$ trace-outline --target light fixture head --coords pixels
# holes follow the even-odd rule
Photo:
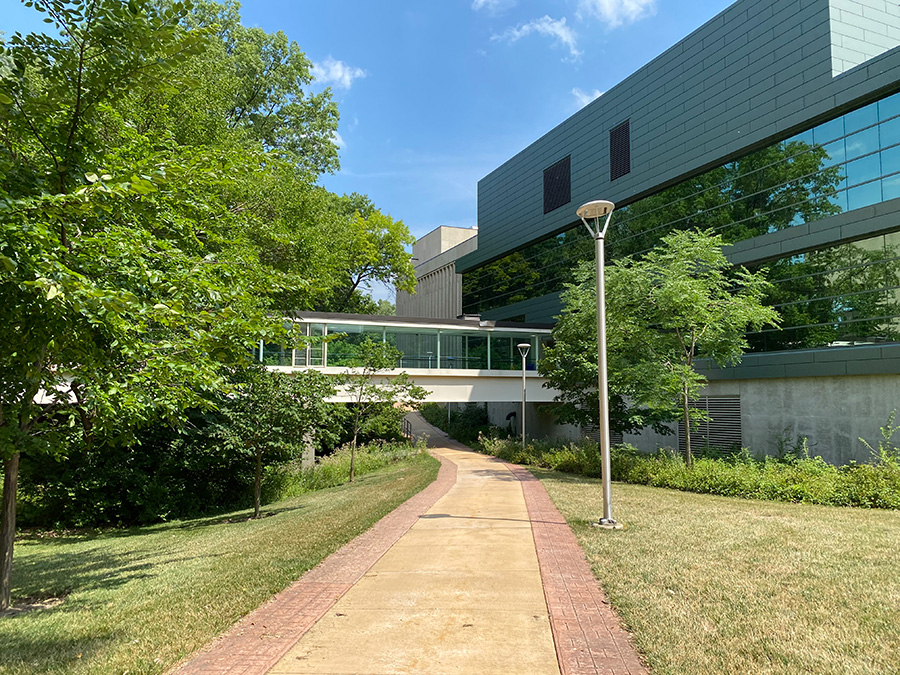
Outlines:
[[[576,214],[583,219],[591,219],[603,217],[607,215],[613,211],[615,207],[614,203],[606,200],[594,200],[584,204],[576,210]]]
[[[516,345],[518,349],[523,358],[527,357],[531,346],[530,343],[520,343]]]

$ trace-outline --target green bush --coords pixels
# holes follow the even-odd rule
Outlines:
[[[453,438],[469,446],[478,447],[480,436],[491,437],[504,437],[508,435],[508,431],[490,424],[486,404],[469,403],[461,410],[451,410],[448,423],[447,408],[435,403],[426,403],[419,410],[427,422],[446,432]]]
[[[74,443],[65,449],[63,460],[51,455],[23,455],[20,473],[18,519],[22,526],[44,528],[136,525],[193,517],[251,506],[254,475],[254,460],[241,453],[229,452],[209,431],[210,425],[222,421],[218,412],[189,411],[187,423],[178,428],[157,424],[138,432],[134,444],[102,444],[92,447]],[[313,475],[303,479],[298,463],[292,460],[266,468],[263,501],[268,502],[290,495],[344,483],[349,475],[349,450],[340,450],[320,460]],[[373,443],[361,450],[357,462],[357,473],[370,471],[410,454],[408,443]],[[317,452],[329,451],[344,430],[336,426],[329,429],[320,429]],[[300,456],[303,448],[296,448],[290,455]]]
[[[246,457],[225,451],[206,431],[217,412],[190,411],[186,425],[178,429],[162,424],[158,424],[137,433],[136,442],[130,444],[98,443],[95,447],[73,442],[63,450],[62,458],[49,455],[23,455],[19,485],[19,523],[27,527],[75,527],[144,524],[175,518],[185,518],[250,504],[253,464]]]
[[[900,463],[889,453],[882,453],[873,464],[853,464],[838,468],[819,458],[811,458],[804,452],[787,454],[780,458],[753,459],[747,451],[712,457],[700,457],[688,468],[681,455],[668,450],[661,450],[654,455],[643,454],[626,444],[611,449],[611,477],[618,481],[693,492],[754,499],[827,505],[893,509],[900,509]],[[483,451],[511,462],[593,477],[601,476],[600,459],[597,444],[587,440],[556,445],[546,442],[532,442],[524,449],[513,439],[482,438],[481,447]]]

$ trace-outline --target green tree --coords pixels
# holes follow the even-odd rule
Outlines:
[[[261,480],[264,466],[293,458],[300,450],[306,436],[329,426],[333,406],[324,401],[335,393],[334,381],[322,373],[310,370],[296,376],[271,372],[260,366],[252,366],[235,372],[235,385],[230,396],[220,404],[221,419],[215,425],[211,435],[221,440],[229,451],[239,454],[247,454],[254,459],[254,518],[260,518]]]
[[[599,426],[596,296],[594,265],[582,263],[573,270],[573,282],[567,285],[561,296],[564,308],[553,330],[552,341],[544,348],[544,355],[538,364],[538,370],[548,381],[548,385],[558,390],[554,412],[560,422],[581,425]],[[610,430],[617,433],[634,433],[648,426],[663,434],[669,431],[666,423],[673,420],[672,407],[648,406],[643,403],[644,395],[643,382],[630,379],[629,362],[630,350],[621,350],[622,340],[617,339],[619,323],[610,316],[609,299],[617,290],[611,274],[612,268],[608,267],[606,284],[608,319],[607,332]]]
[[[354,357],[350,362],[352,369],[345,373],[342,385],[343,393],[351,402],[352,429],[350,475],[351,483],[355,476],[355,455],[360,434],[370,432],[383,434],[391,428],[397,426],[407,410],[417,407],[427,394],[426,390],[413,383],[407,373],[403,372],[389,377],[385,376],[385,371],[395,369],[401,353],[390,344],[366,338],[356,348]]]
[[[770,285],[762,272],[753,273],[731,266],[722,252],[723,237],[706,232],[680,232],[668,234],[659,245],[640,259],[623,258],[607,269],[608,342],[611,402],[613,409],[626,411],[625,418],[634,424],[642,422],[642,411],[650,411],[650,421],[673,417],[679,407],[686,431],[686,462],[693,460],[688,430],[701,412],[690,408],[689,402],[705,386],[706,379],[693,368],[698,355],[727,366],[738,362],[747,344],[746,332],[778,322],[778,313],[761,302]],[[580,273],[581,284],[570,286],[564,297],[566,307],[554,334],[555,345],[548,350],[547,363],[541,366],[553,386],[563,389],[563,400],[577,407],[590,403],[571,388],[587,381],[575,382],[564,372],[567,362],[577,364],[578,372],[590,373],[589,363],[596,353],[596,313],[589,308],[594,301],[593,270],[587,265]],[[639,412],[629,412],[633,405]]]
[[[55,452],[54,436],[73,432],[85,439],[126,437],[136,427],[206,405],[229,386],[223,370],[249,361],[248,346],[258,340],[295,342],[278,316],[279,301],[295,298],[318,268],[311,251],[298,248],[290,220],[311,201],[328,202],[309,186],[314,171],[329,164],[325,131],[337,119],[328,109],[321,121],[296,115],[297,96],[278,84],[271,93],[264,77],[251,66],[233,69],[237,89],[252,80],[265,90],[265,104],[285,113],[261,117],[250,100],[228,99],[219,111],[186,100],[200,88],[202,68],[224,39],[209,28],[192,28],[189,2],[154,3],[148,0],[43,0],[34,4],[58,28],[59,37],[15,34],[3,46],[4,77],[0,81],[0,339],[0,450],[4,465],[3,513],[0,540],[0,610],[9,604],[18,466],[22,452]],[[254,31],[245,50],[236,36],[224,49],[245,55],[265,52],[276,70],[304,65],[293,47],[279,38],[270,45]],[[304,188],[299,198],[279,192],[267,201],[264,190],[281,182]],[[165,103],[181,107],[185,119],[167,116]],[[326,104],[322,98],[306,110],[309,116]],[[238,113],[233,100],[244,100]]]
[[[367,296],[360,298],[360,291],[373,281],[410,292],[415,292],[415,273],[407,247],[414,243],[414,239],[402,221],[396,221],[374,207],[367,197],[355,194],[336,197],[332,207],[335,219],[331,224],[330,251],[328,258],[331,268],[329,278],[332,282],[317,303],[317,310],[338,312],[359,311],[371,313],[377,312],[377,305]]]

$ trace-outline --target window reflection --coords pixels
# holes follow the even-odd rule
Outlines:
[[[748,335],[752,351],[763,351],[844,346],[854,344],[875,344],[900,340],[900,239],[894,235],[877,237],[777,260],[767,265],[768,276],[775,286],[766,301],[778,310],[782,318],[782,330],[770,329]]]
[[[859,109],[695,177],[618,210],[611,223],[607,243],[608,260],[631,255],[639,256],[654,247],[665,234],[677,229],[714,229],[729,243],[793,227],[900,196],[900,93]],[[593,242],[581,226],[528,247],[463,275],[463,312],[479,313],[562,290],[578,262],[593,259]],[[840,313],[843,334],[865,333],[869,326],[854,313],[858,300],[834,300],[829,318],[818,327],[796,328],[794,339],[771,338],[772,344],[816,341],[803,336],[820,334],[822,345],[837,340],[832,326]],[[808,311],[817,315],[825,311],[818,306]],[[868,296],[873,303],[877,294],[873,289]]]

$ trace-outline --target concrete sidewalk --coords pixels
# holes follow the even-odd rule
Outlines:
[[[450,448],[446,442],[434,451],[457,465],[457,482],[297,644],[271,672],[281,674],[346,673],[487,673],[492,674],[559,673],[531,526],[520,482],[503,464],[474,452]]]
[[[414,436],[425,438],[443,467],[437,481],[253,614],[212,647],[182,668],[181,673],[375,674],[398,673],[582,674],[643,673],[644,669],[593,578],[575,538],[538,481],[525,470],[473,452],[426,423],[418,414],[411,416]]]

